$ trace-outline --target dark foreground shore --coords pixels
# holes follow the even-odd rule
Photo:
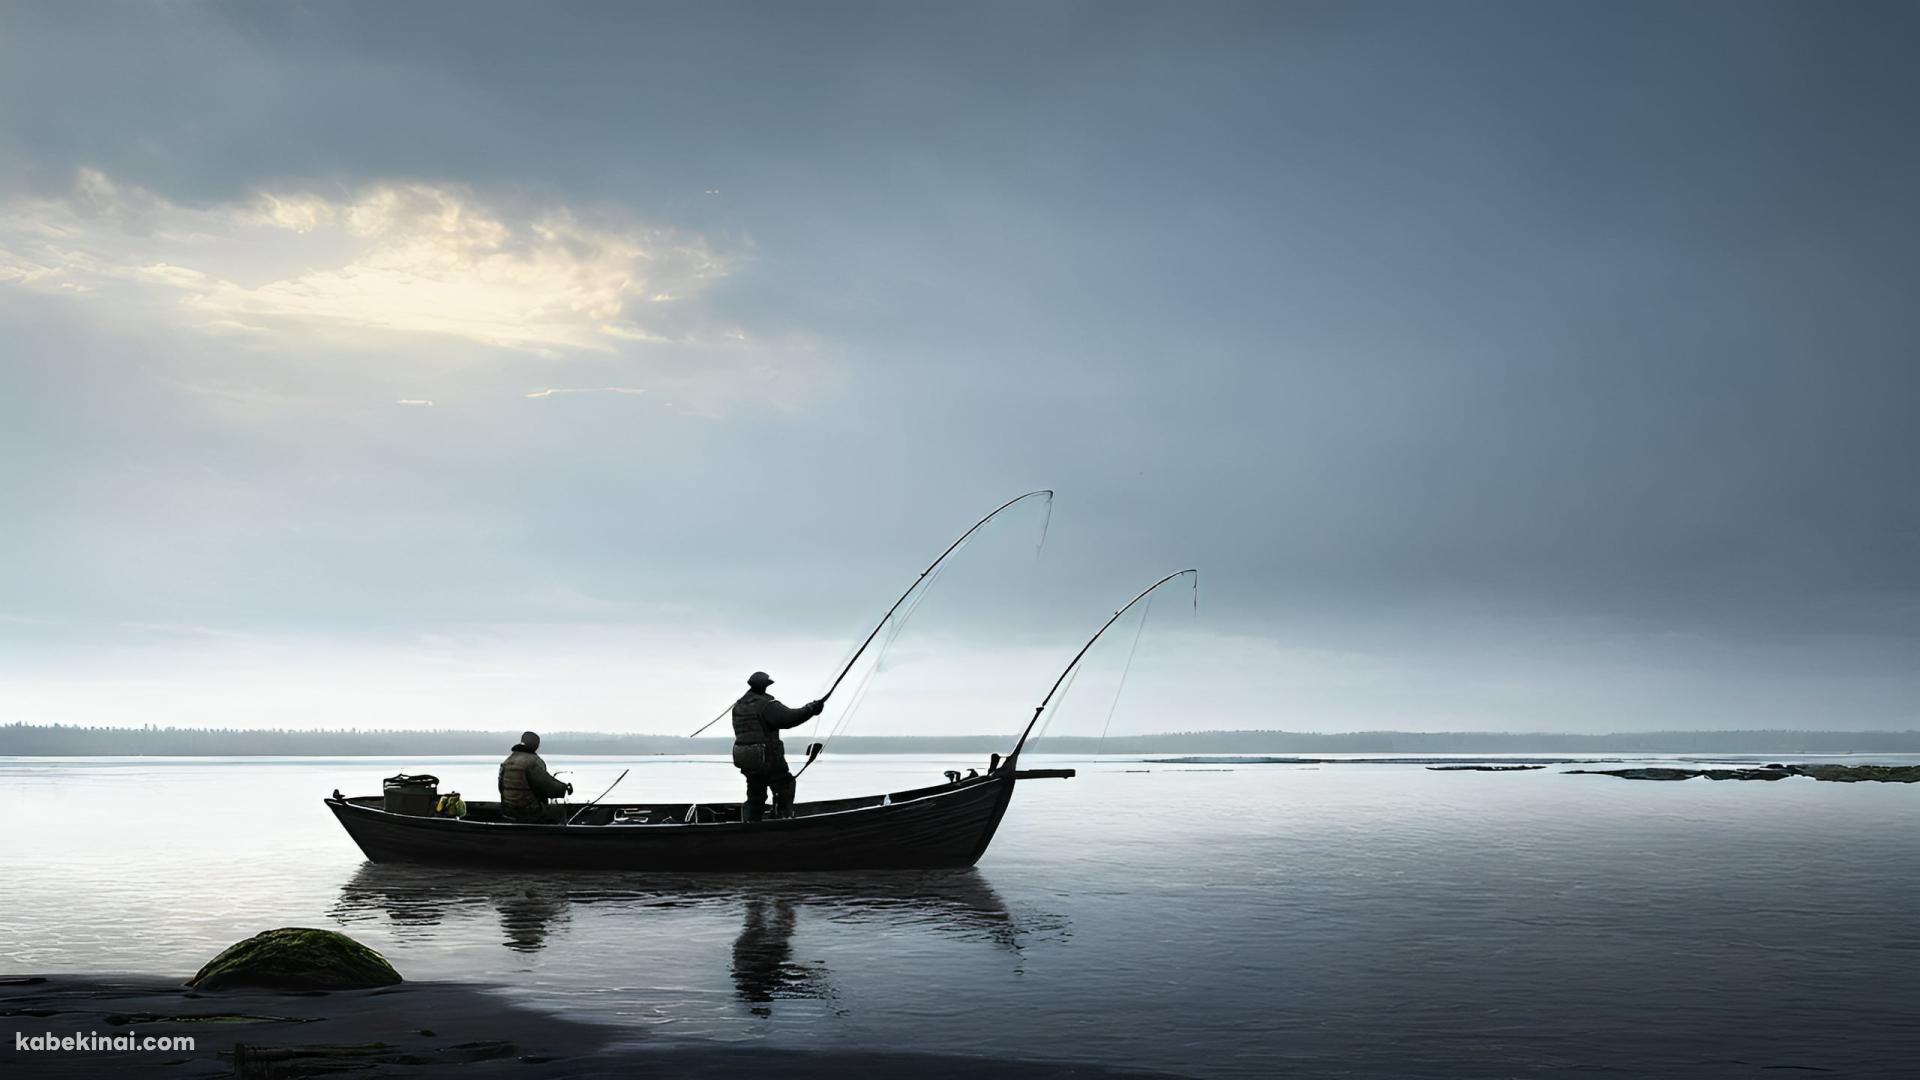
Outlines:
[[[698,1080],[787,1078],[910,1077],[940,1080],[1093,1080],[1165,1076],[1090,1066],[906,1053],[789,1051],[760,1046],[618,1045],[623,1032],[526,1009],[474,985],[422,982],[364,991],[285,993],[246,990],[194,993],[172,979],[56,976],[0,978],[0,1075],[15,1080],[48,1077],[150,1076],[188,1080],[219,1077],[278,1078],[349,1075],[358,1077],[593,1078],[653,1077]],[[119,1036],[193,1037],[194,1050],[19,1050],[16,1037]]]

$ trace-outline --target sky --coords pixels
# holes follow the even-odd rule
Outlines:
[[[1120,604],[1167,571],[1200,568],[1100,641],[1054,722],[1060,735],[1234,728],[1569,731],[1920,727],[1920,305],[1920,145],[1912,138],[1920,7],[1872,3],[205,4],[8,3],[0,23],[0,719],[81,724],[692,731],[765,668],[790,702],[814,697],[902,589],[980,514],[1042,487],[956,555],[881,660],[861,708],[827,717],[863,735],[1016,731],[1081,642]]]

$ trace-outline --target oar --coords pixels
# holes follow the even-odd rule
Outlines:
[[[630,769],[623,771],[609,787],[593,800],[576,811],[570,816],[565,824],[571,825],[585,810],[596,804],[608,794],[628,773]]]

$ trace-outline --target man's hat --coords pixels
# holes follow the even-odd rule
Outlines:
[[[749,676],[747,682],[750,687],[764,687],[772,684],[774,680],[767,674],[763,671],[756,671]]]
[[[527,731],[522,734],[520,742],[530,751],[537,750],[540,743],[540,738],[537,733],[531,731]]]

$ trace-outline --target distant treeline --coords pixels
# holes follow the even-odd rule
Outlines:
[[[1185,732],[1108,738],[1068,737],[1037,739],[1028,745],[1031,753],[1264,753],[1743,753],[1766,754],[1874,752],[1920,753],[1920,731],[1841,731],[1741,730],[1639,732],[1600,734],[1393,731],[1324,733],[1249,730]],[[14,723],[0,727],[0,756],[438,756],[503,754],[518,739],[518,732],[455,730],[298,730],[159,727],[123,728]],[[552,754],[677,754],[726,752],[731,739],[659,735],[543,731],[543,751]],[[832,741],[835,753],[1003,753],[1011,748],[1012,735],[907,737],[843,736]]]

